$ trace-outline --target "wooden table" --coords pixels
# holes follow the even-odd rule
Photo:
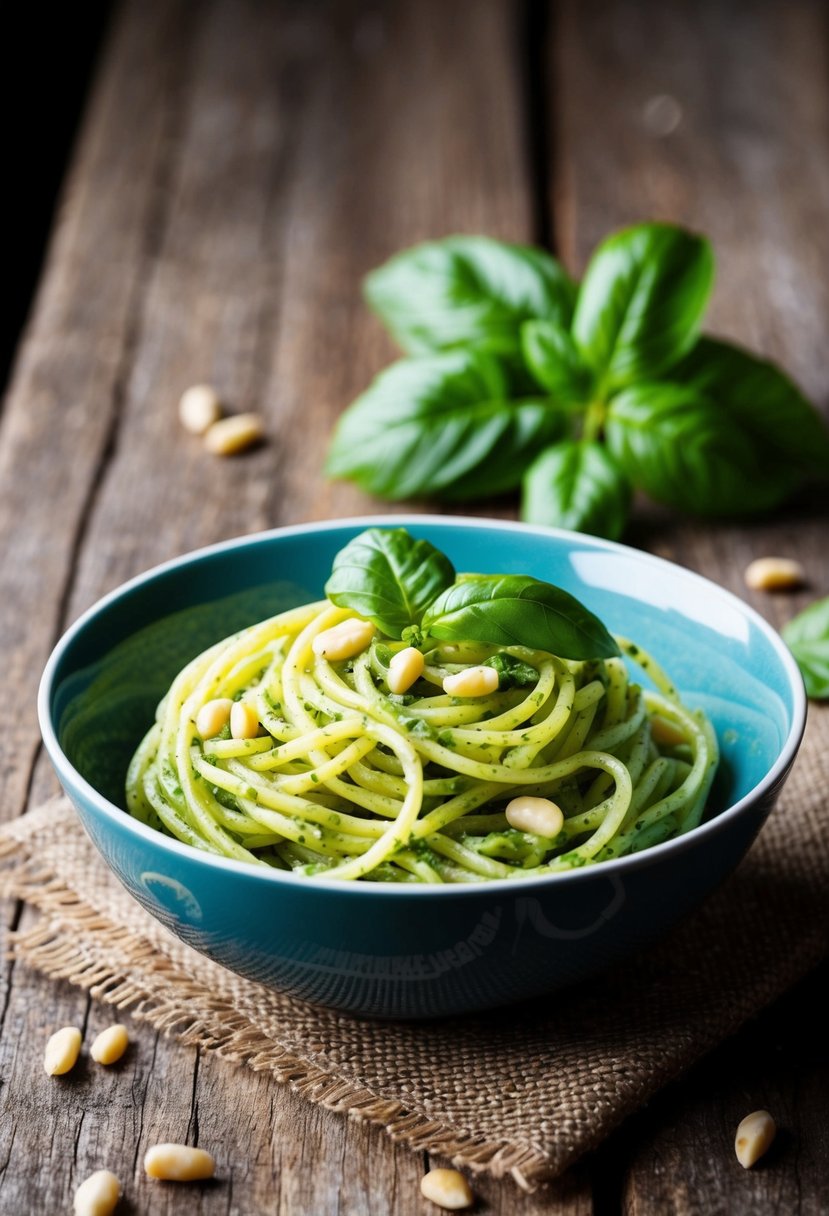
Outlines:
[[[107,42],[54,229],[47,266],[0,420],[0,630],[7,696],[0,759],[3,816],[19,815],[56,788],[38,739],[33,695],[48,651],[65,626],[100,595],[141,570],[199,545],[274,525],[383,509],[347,485],[326,484],[319,469],[335,415],[392,355],[391,346],[359,299],[361,275],[403,245],[456,230],[549,243],[576,272],[603,233],[630,220],[664,216],[710,233],[720,260],[711,326],[779,360],[826,406],[829,311],[829,19],[820,3],[699,0],[682,6],[658,0],[526,0],[326,0],[273,4],[241,0],[132,0],[120,8]],[[123,1212],[374,1214],[432,1211],[417,1191],[426,1162],[370,1128],[305,1105],[286,1088],[132,1026],[136,1044],[122,1070],[46,1085],[40,1062],[46,1033],[69,1022],[95,1033],[112,1015],[74,990],[8,965],[0,994],[0,1212],[11,1216],[68,1211],[77,1182],[104,1162],[117,1166],[132,1195]],[[558,1189],[526,1198],[510,1183],[476,1183],[483,1213],[826,1213],[829,1209],[829,1144],[824,1099],[828,1081],[826,967],[630,1122]],[[807,597],[750,596],[741,582],[746,561],[767,552],[798,555],[813,575],[812,595],[828,593],[826,503],[806,502],[760,525],[701,525],[640,510],[630,540],[716,578],[780,625]],[[271,441],[244,458],[219,462],[176,426],[176,400],[184,386],[206,378],[237,408],[264,411]],[[220,1147],[223,1181],[179,1195],[137,1181],[145,1147],[161,1137]],[[761,1105],[773,1110],[784,1130],[766,1167],[746,1174],[733,1161],[733,1133],[740,1116]],[[512,501],[475,508],[510,516]]]

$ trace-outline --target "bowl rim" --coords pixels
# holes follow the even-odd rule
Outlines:
[[[632,868],[653,864],[685,851],[726,829],[775,785],[794,760],[805,730],[807,703],[804,682],[793,656],[775,629],[747,602],[708,578],[671,561],[624,544],[560,528],[537,526],[509,520],[424,513],[387,514],[355,516],[283,526],[235,537],[195,549],[162,562],[124,582],[94,602],[63,633],[48,658],[38,689],[37,712],[44,744],[62,785],[96,808],[105,818],[146,841],[153,847],[217,870],[307,891],[352,892],[354,898],[467,898],[506,891],[527,892],[543,886],[601,877],[611,878]],[[791,726],[775,762],[761,780],[738,801],[689,832],[639,852],[597,864],[532,878],[483,879],[475,882],[442,885],[346,882],[317,875],[312,883],[304,876],[215,855],[195,848],[145,825],[99,793],[74,767],[62,749],[53,725],[50,707],[54,677],[66,651],[97,615],[121,598],[187,564],[207,560],[216,555],[282,538],[353,528],[380,527],[417,527],[426,524],[440,528],[513,531],[627,556],[658,569],[666,567],[716,595],[745,615],[767,638],[788,679],[793,704]]]

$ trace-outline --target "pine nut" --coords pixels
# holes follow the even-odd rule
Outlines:
[[[198,712],[196,719],[196,729],[202,739],[212,738],[220,733],[229,720],[234,703],[228,698],[218,698],[205,703]]]
[[[422,675],[425,665],[425,660],[422,652],[413,647],[408,647],[393,656],[389,664],[388,685],[391,693],[398,695],[405,693]]]
[[[348,618],[313,638],[312,648],[315,655],[331,662],[341,661],[356,656],[365,650],[375,634],[375,628],[371,622],[355,618]]]
[[[240,701],[233,704],[230,713],[230,726],[231,736],[235,739],[243,739],[256,737],[260,726],[258,714],[252,705]]]
[[[145,1172],[149,1177],[171,1181],[191,1181],[211,1178],[215,1170],[215,1161],[211,1154],[202,1149],[176,1144],[166,1143],[152,1146],[145,1155],[144,1162]]]
[[[747,586],[754,590],[771,591],[792,589],[803,585],[806,580],[805,570],[798,560],[772,556],[753,560],[746,569],[744,577]]]
[[[199,384],[186,389],[179,402],[179,418],[183,427],[193,434],[202,435],[221,417],[221,403],[215,388],[206,384]]]
[[[88,1177],[78,1188],[75,1194],[73,1207],[75,1216],[111,1216],[117,1206],[121,1193],[120,1183],[116,1176],[108,1170],[99,1170]]]
[[[93,1042],[89,1053],[95,1062],[107,1066],[116,1062],[124,1055],[129,1043],[128,1031],[123,1024],[114,1024],[99,1033]]]
[[[62,1075],[69,1072],[75,1065],[79,1056],[82,1038],[80,1030],[74,1027],[65,1027],[52,1034],[47,1043],[44,1054],[44,1067],[47,1075]]]
[[[476,697],[486,695],[497,690],[499,683],[499,677],[497,672],[493,667],[479,666],[465,668],[456,674],[445,677],[443,681],[443,689],[447,694],[458,697]]]
[[[677,726],[665,718],[655,716],[650,719],[651,738],[658,744],[668,747],[678,746],[688,742],[687,738]]]
[[[774,1120],[768,1111],[758,1110],[745,1117],[738,1126],[735,1142],[735,1153],[740,1164],[747,1169],[754,1165],[770,1148],[776,1133],[776,1126]]]
[[[557,836],[562,829],[564,818],[562,811],[553,801],[544,798],[529,796],[520,796],[510,801],[506,808],[506,817],[510,826],[520,831],[532,833],[551,839]]]
[[[474,1201],[474,1195],[465,1177],[457,1169],[435,1168],[421,1178],[421,1192],[424,1197],[445,1210],[458,1210],[471,1206]]]
[[[216,455],[227,456],[243,451],[264,438],[264,423],[257,413],[245,413],[226,417],[213,423],[205,433],[204,440],[207,450]]]

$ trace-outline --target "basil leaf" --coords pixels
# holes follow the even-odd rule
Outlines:
[[[618,646],[603,624],[576,599],[564,590],[525,575],[495,575],[457,583],[443,592],[425,613],[422,622],[423,631],[438,640],[479,641],[501,646],[521,645],[571,659],[609,658],[619,654]]]
[[[574,336],[585,356],[600,377],[603,389],[608,392],[645,377],[653,379],[671,367],[695,342],[713,281],[714,261],[710,245],[705,239],[666,224],[645,224],[621,231],[603,242],[593,254],[579,292],[572,327]]]
[[[571,529],[613,539],[620,537],[626,525],[631,497],[630,485],[611,454],[604,445],[591,441],[562,441],[548,448],[539,455],[525,475],[523,486],[522,519],[530,523]]]
[[[350,608],[373,622],[388,637],[399,638],[406,627],[418,624],[425,610],[441,592],[453,583],[455,572],[451,560],[426,540],[416,540],[404,528],[394,529],[368,529],[349,542],[336,556],[331,574],[325,586],[325,594],[336,605]]]
[[[796,485],[798,471],[823,480],[829,479],[829,431],[818,413],[787,376],[773,364],[754,357],[742,349],[723,342],[702,338],[683,362],[674,369],[671,378],[691,385],[704,394],[739,424],[775,466],[788,465],[792,473],[791,482]]]
[[[499,652],[485,661],[482,665],[491,667],[497,671],[499,676],[499,688],[503,690],[508,688],[533,686],[538,682],[539,672],[535,667],[505,652]]]
[[[422,494],[457,499],[494,494],[515,487],[537,450],[560,436],[564,425],[560,413],[544,398],[508,399],[508,378],[497,358],[480,351],[458,350],[419,359],[402,360],[388,368],[339,419],[325,469],[331,477],[348,477],[370,492],[393,500]]]
[[[606,439],[612,455],[634,485],[645,490],[652,498],[682,510],[702,515],[739,514],[766,509],[779,501],[789,486],[769,474],[753,442],[725,412],[690,385],[642,383],[625,390],[612,400],[606,424]]]
[[[817,699],[829,699],[829,596],[811,605],[782,628],[782,636],[794,655],[803,676],[808,696]]]
[[[521,340],[523,356],[527,366],[540,385],[549,391],[556,401],[569,404],[589,402],[594,386],[594,374],[586,363],[569,330],[555,321],[528,321],[521,326]]]
[[[538,316],[569,324],[576,289],[559,263],[543,251],[478,236],[453,236],[440,241],[423,243],[399,254],[367,276],[364,286],[367,300],[405,351],[412,354],[426,353],[469,343],[500,353],[518,351],[520,323]]]

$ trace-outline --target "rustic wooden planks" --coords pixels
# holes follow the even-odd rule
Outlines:
[[[710,327],[783,363],[825,410],[829,406],[824,349],[829,321],[829,286],[821,268],[829,264],[829,234],[823,221],[829,207],[829,24],[825,7],[807,0],[783,6],[764,3],[665,5],[653,0],[562,0],[551,34],[555,178],[551,209],[564,258],[581,267],[595,242],[611,229],[647,216],[683,222],[709,234],[717,251],[720,270]],[[825,986],[817,977],[657,1102],[603,1150],[609,1211],[619,1204],[632,1216],[653,1212],[729,1214],[776,1210],[809,1213],[824,1211],[829,1187],[829,1137],[814,1113],[829,1079],[829,1065],[818,1028],[829,1014]],[[639,543],[711,577],[748,600],[778,627],[814,596],[829,594],[827,502],[816,498],[749,526],[679,524],[656,511],[644,512],[638,526]],[[731,1156],[735,1127],[746,1112],[764,1105],[777,1114],[783,1129],[773,1163],[746,1174]],[[801,557],[812,585],[801,593],[776,597],[747,591],[741,577],[749,559],[769,552]]]
[[[16,657],[10,680],[27,709],[3,743],[5,814],[14,814],[55,786],[42,756],[31,777],[37,734],[30,707],[37,676],[56,633],[104,591],[161,559],[222,537],[294,520],[380,508],[348,487],[326,487],[318,474],[326,435],[337,412],[392,352],[358,298],[363,272],[401,245],[455,228],[530,239],[530,211],[514,15],[505,1],[405,4],[385,9],[358,2],[268,5],[222,0],[198,6],[157,2],[125,5],[94,96],[38,305],[10,392],[0,444],[0,521],[15,545],[2,573],[9,610],[4,643]],[[16,970],[7,976],[0,1060],[0,1211],[68,1210],[73,1189],[85,1174],[106,1163],[124,1178],[135,1211],[252,1212],[410,1212],[419,1206],[418,1183],[425,1162],[371,1129],[312,1108],[260,1076],[197,1055],[135,1026],[135,1047],[113,1073],[86,1067],[57,1085],[41,1073],[42,1042],[55,1024],[104,1025],[109,1014],[77,994]],[[175,401],[186,384],[206,378],[215,382],[235,409],[260,408],[268,418],[271,442],[245,459],[218,463],[176,427]],[[140,1180],[146,1146],[162,1137],[216,1146],[224,1181],[181,1194]],[[588,1211],[586,1185],[573,1181],[562,1203],[545,1196],[542,1210]],[[485,1211],[510,1211],[514,1188],[487,1185]],[[31,494],[33,481],[51,485],[48,499]]]
[[[277,523],[383,509],[348,486],[326,486],[319,472],[326,435],[337,412],[393,353],[357,296],[362,273],[404,244],[459,229],[524,240],[549,231],[574,270],[606,230],[648,214],[682,220],[711,233],[721,259],[713,324],[786,363],[826,405],[823,345],[829,314],[829,287],[815,268],[827,264],[829,93],[825,12],[817,2],[661,5],[655,0],[530,0],[519,8],[505,0],[401,0],[393,6],[352,0],[264,4],[248,0],[126,0],[109,45],[75,159],[43,284],[0,421],[0,596],[7,689],[15,709],[0,736],[2,814],[15,816],[55,786],[38,748],[33,706],[36,681],[52,641],[66,623],[108,588],[157,561],[200,544]],[[93,1035],[110,1017],[75,991],[7,967],[0,991],[0,1213],[68,1210],[79,1178],[106,1163],[129,1185],[125,1211],[217,1213],[406,1213],[428,1209],[416,1192],[425,1160],[391,1144],[382,1132],[312,1108],[263,1077],[198,1055],[134,1026],[135,1047],[113,1072],[85,1066],[64,1082],[48,1082],[39,1063],[45,1034],[59,1024],[85,1024]],[[480,1183],[480,1212],[565,1213],[819,1211],[828,1186],[826,1133],[818,1115],[827,1078],[826,1053],[812,1049],[827,1015],[823,988],[808,984],[640,1116],[554,1192],[525,1199],[509,1184]],[[752,528],[696,527],[643,511],[635,539],[744,593],[740,573],[749,557],[770,549],[801,554],[814,577],[811,593],[827,593],[826,504],[810,503]],[[272,438],[260,451],[224,464],[208,458],[174,423],[180,389],[202,377],[215,381],[234,408],[263,410]],[[222,1148],[223,1181],[184,1194],[140,1181],[140,1157],[152,1140],[170,1137]],[[734,1125],[748,1107],[763,1104],[783,1114],[784,1133],[773,1167],[745,1176],[730,1156]],[[779,624],[804,597],[754,597],[755,604]],[[526,100],[538,103],[547,30],[547,112],[527,115]],[[682,121],[668,134],[671,105],[647,103],[666,93],[680,105]]]

